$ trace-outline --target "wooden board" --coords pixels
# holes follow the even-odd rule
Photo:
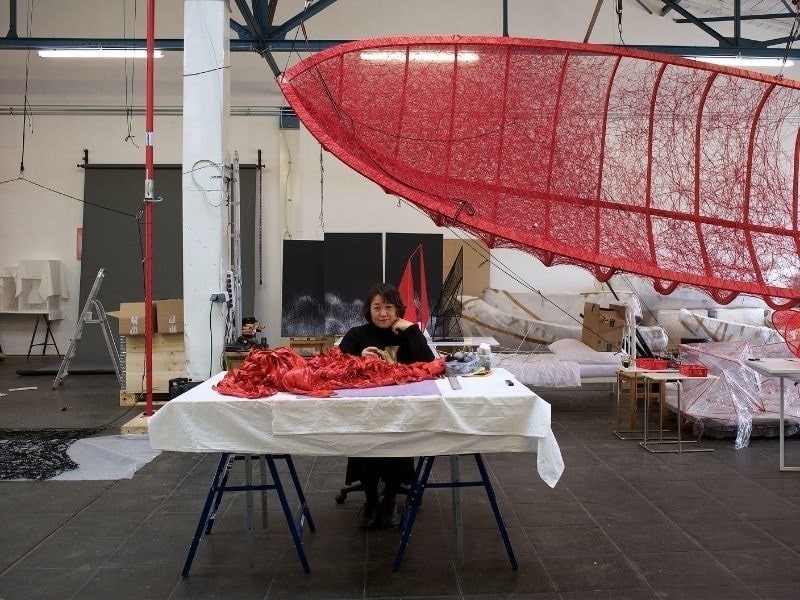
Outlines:
[[[148,434],[148,418],[144,416],[144,412],[139,414],[122,426],[120,431],[122,435],[137,434]]]
[[[153,359],[152,363],[153,375],[153,392],[168,393],[169,380],[181,377],[186,377],[186,361],[184,347],[184,335],[180,334],[153,334]],[[144,336],[126,336],[125,355],[125,392],[140,392],[144,390],[143,380],[145,356],[144,351]]]
[[[144,405],[145,401],[143,392],[139,392],[124,390],[120,392],[120,406],[125,406]],[[154,393],[153,397],[154,399],[154,404],[159,405],[163,404],[169,400],[167,393]]]
[[[153,336],[153,352],[157,351],[178,350],[183,352],[184,348],[184,333],[174,334],[165,334],[155,333]],[[126,352],[135,353],[144,353],[145,347],[145,336],[126,336],[126,343],[125,341]]]

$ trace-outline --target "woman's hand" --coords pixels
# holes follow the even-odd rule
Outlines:
[[[380,350],[376,347],[372,346],[368,346],[361,351],[361,356],[367,358],[365,357],[381,358]]]
[[[391,329],[393,333],[397,334],[401,331],[405,331],[409,327],[415,324],[411,322],[402,318],[399,318],[392,324]]]

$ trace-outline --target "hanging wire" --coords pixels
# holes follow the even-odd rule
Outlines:
[[[544,292],[530,284],[501,260],[492,254],[489,248],[480,244],[475,238],[468,237],[460,230],[450,225],[445,225],[447,229],[468,248],[478,256],[492,265],[514,281],[530,291],[538,295],[543,300],[577,324],[583,326],[583,322],[546,296]],[[398,200],[429,218],[428,214],[414,204],[398,196]],[[529,326],[516,350],[518,352],[527,339],[530,328]],[[599,332],[589,330],[600,338],[606,340]]]
[[[36,182],[30,179],[21,176],[3,181],[0,181],[0,185],[17,181],[21,181],[56,194],[76,201],[86,205],[92,206],[97,208],[129,217],[136,218],[136,215],[88,201],[68,194]]]
[[[621,45],[625,46],[626,44],[623,37],[623,0],[616,0],[615,12],[617,17],[617,27],[620,41]]]
[[[133,114],[134,110],[133,101],[135,77],[135,59],[129,58],[126,53],[124,60],[125,98],[125,106],[127,133],[123,141],[131,143],[137,150],[139,147],[132,132],[133,128]],[[123,38],[127,40],[127,0],[123,0]],[[136,33],[137,11],[137,0],[133,0],[133,24],[132,39],[135,39]],[[128,65],[129,59],[131,62],[131,73],[129,79],[128,70]]]
[[[309,53],[311,51],[309,42],[304,25],[305,17],[301,17],[301,24],[295,30],[295,34],[289,52],[287,52],[287,58],[283,73],[288,70],[289,62],[292,56],[292,55],[296,55],[299,59],[303,59],[297,49],[297,43],[300,32],[302,30],[305,36],[305,40]],[[311,0],[305,0],[303,11],[304,16],[311,4]],[[286,105],[285,100],[283,105]]]
[[[322,146],[320,144],[320,153],[319,157],[320,169],[320,205],[319,222],[323,233],[325,232],[324,209],[324,166],[323,157],[324,155]]]
[[[293,163],[291,149],[287,140],[283,128],[280,132],[282,144],[286,151],[288,157],[287,164],[287,170],[284,185],[284,198],[283,205],[284,227],[283,239],[292,239],[293,237],[290,230],[289,223],[289,204],[292,200],[290,192],[290,183]]]
[[[778,77],[784,77],[784,68],[785,68],[794,42],[800,33],[800,0],[792,0],[795,8],[795,14],[787,40],[783,55],[783,60]]]
[[[263,287],[263,195],[263,178],[262,173],[263,169],[260,158],[261,155],[259,150],[259,163],[256,168],[257,170],[257,181],[258,187],[257,192],[258,214],[258,243],[259,265],[259,285]]]
[[[23,118],[22,129],[21,152],[19,172],[21,178],[25,169],[24,162],[26,138],[26,129],[29,125],[33,133],[32,116],[27,112],[30,107],[28,96],[30,65],[31,48],[29,46],[26,52],[25,75],[25,79],[23,105]],[[33,14],[33,0],[29,0],[26,24],[26,35],[29,40],[31,37]]]

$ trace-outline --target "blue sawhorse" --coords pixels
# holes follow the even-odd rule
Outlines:
[[[483,486],[485,490],[497,523],[498,528],[511,564],[512,569],[517,569],[518,565],[505,524],[501,515],[494,490],[481,454],[473,454],[481,476],[481,481],[462,481],[458,480],[457,468],[453,470],[452,482],[428,483],[435,456],[422,457],[417,467],[417,476],[409,491],[405,512],[403,516],[401,528],[401,541],[394,560],[392,571],[398,571],[410,536],[416,516],[421,504],[424,491],[428,488],[455,488]],[[458,507],[456,516],[457,522],[457,537],[460,537],[460,507]]]
[[[304,572],[309,573],[310,569],[303,545],[302,534],[305,521],[313,534],[315,527],[302,488],[290,455],[244,455],[223,453],[221,457],[205,502],[203,510],[190,546],[181,575],[187,578],[200,540],[211,533],[224,492],[229,491],[243,491],[248,493],[246,504],[249,548],[251,566],[253,565],[254,547],[252,524],[253,517],[251,492],[258,491],[275,490],[279,498],[285,519]],[[275,464],[275,459],[285,460],[300,503],[299,517],[295,518],[289,506],[285,491]],[[244,460],[246,464],[245,473],[245,485],[235,486],[227,486],[229,474],[235,460]],[[262,484],[252,485],[252,458],[262,461]],[[273,484],[267,484],[265,480],[264,463],[268,466]],[[266,519],[266,509],[261,516]]]

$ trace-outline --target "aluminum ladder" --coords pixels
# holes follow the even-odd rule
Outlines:
[[[98,272],[83,308],[76,323],[74,331],[71,337],[69,347],[65,353],[58,372],[52,386],[53,391],[60,385],[69,373],[68,369],[70,361],[74,358],[78,342],[82,336],[84,325],[89,324],[99,324],[105,340],[114,368],[120,388],[124,390],[124,382],[122,372],[121,359],[114,335],[109,324],[106,312],[102,304],[97,297],[104,277],[104,269],[101,268]]]

